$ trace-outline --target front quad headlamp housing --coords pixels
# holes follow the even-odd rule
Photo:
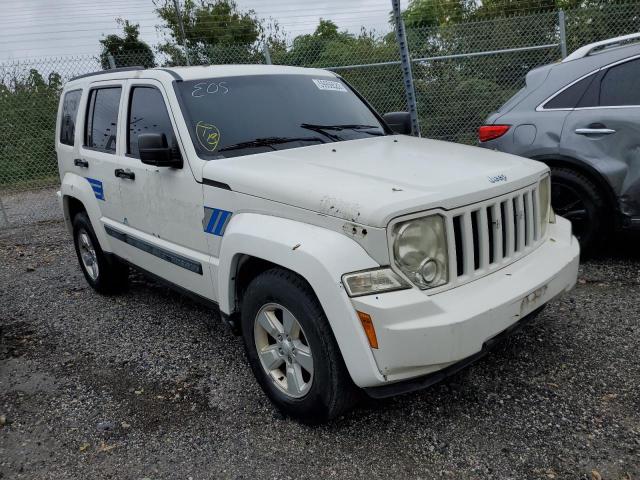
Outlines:
[[[422,289],[429,289],[444,285],[449,281],[447,242],[444,216],[437,214],[414,218],[396,223],[392,228],[392,249],[393,261],[395,265],[411,283]]]

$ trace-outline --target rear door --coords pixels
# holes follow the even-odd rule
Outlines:
[[[613,185],[615,192],[619,195],[636,185],[640,176],[640,58],[635,58],[609,66],[594,74],[593,79],[577,106],[567,117],[563,130],[561,144],[564,154],[585,161],[607,176]]]
[[[114,171],[119,168],[118,116],[121,106],[123,82],[119,81],[109,81],[107,82],[97,82],[91,85],[87,93],[86,107],[82,112],[80,119],[83,128],[82,143],[74,160],[74,167],[77,173],[87,179],[100,206],[103,219],[115,221],[120,221],[122,213],[121,208],[119,178],[114,176]]]

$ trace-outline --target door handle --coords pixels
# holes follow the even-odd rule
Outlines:
[[[83,159],[77,158],[75,159],[74,160],[74,165],[80,167],[84,168],[88,168],[89,166],[89,162]]]
[[[616,133],[616,130],[607,128],[577,128],[574,133],[581,135],[607,135],[611,134]]]
[[[127,169],[128,170],[120,169],[115,169],[114,173],[116,177],[129,179],[131,180],[135,180],[135,173]]]

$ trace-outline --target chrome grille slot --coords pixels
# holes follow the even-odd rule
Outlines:
[[[480,242],[478,219],[478,211],[471,211],[471,230],[472,230],[474,261],[473,265],[474,271],[480,268]]]
[[[539,203],[537,186],[532,186],[506,195],[448,212],[447,227],[452,238],[448,246],[456,252],[450,252],[451,280],[452,285],[465,283],[488,273],[518,259],[525,255],[540,243]]]
[[[457,276],[462,276],[464,273],[464,264],[463,253],[464,251],[462,237],[461,216],[453,217],[453,224],[455,244],[456,263],[456,267]]]
[[[489,264],[494,263],[495,260],[497,247],[495,235],[493,210],[492,206],[486,207],[485,208],[487,219],[488,229],[487,227],[488,241],[488,246]]]

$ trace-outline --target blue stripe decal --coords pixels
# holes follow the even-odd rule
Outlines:
[[[218,218],[221,212],[221,210],[217,209],[213,209],[210,219],[207,226],[206,227],[206,232],[211,233],[212,233],[213,229]]]
[[[216,208],[204,207],[204,212],[203,227],[205,232],[218,236],[223,236],[226,227],[232,215],[232,212],[219,209]]]
[[[213,234],[218,236],[222,236],[223,229],[226,223],[227,218],[231,215],[231,212],[225,211],[223,211],[221,216],[213,233]]]
[[[105,200],[103,185],[103,183],[99,180],[86,177],[88,178],[86,178],[90,185],[93,191],[96,198],[100,200]]]

